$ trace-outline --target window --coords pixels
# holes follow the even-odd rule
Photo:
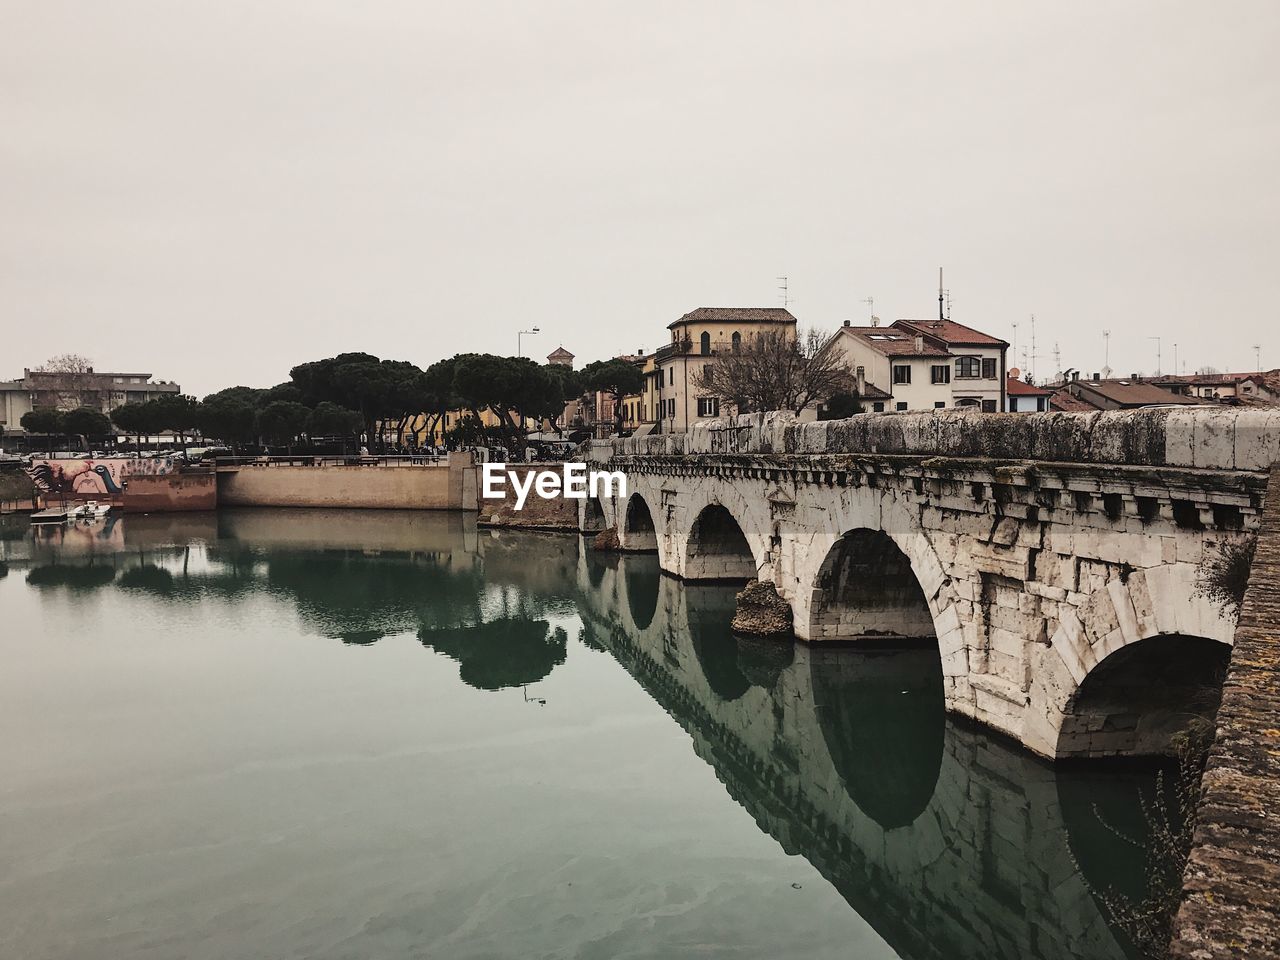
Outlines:
[[[996,360],[993,358],[983,358],[981,361],[982,377],[985,379],[996,379]]]
[[[900,401],[896,403],[896,411],[904,411],[908,409],[908,404],[904,401]]]
[[[945,408],[945,401],[937,401],[933,404],[935,409],[941,409]]]
[[[703,332],[700,337],[700,353],[705,356],[711,354],[711,340],[709,332]]]
[[[697,408],[699,417],[714,417],[719,415],[719,403],[718,398],[713,398],[702,397],[698,399]]]
[[[668,385],[673,385],[674,381],[674,366],[668,368]]]
[[[932,365],[931,370],[931,383],[936,384],[947,384],[951,382],[951,373],[949,365],[943,364],[941,365]]]
[[[732,335],[731,341],[733,353],[739,353],[741,348],[741,335],[739,332],[735,331]]]
[[[983,412],[997,412],[997,401],[993,400],[981,400],[981,408]]]
[[[893,384],[911,384],[911,369],[910,365],[893,365]]]
[[[884,412],[884,401],[875,401],[872,405],[873,412]]]
[[[961,357],[956,359],[956,377],[973,379],[980,377],[981,367],[981,359],[977,357]]]

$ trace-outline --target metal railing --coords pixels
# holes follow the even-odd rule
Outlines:
[[[404,455],[362,455],[358,454],[344,455],[327,454],[321,455],[274,455],[217,457],[214,462],[217,468],[246,467],[257,468],[292,467],[375,466],[398,467],[438,466],[447,462],[447,454],[424,453]]]

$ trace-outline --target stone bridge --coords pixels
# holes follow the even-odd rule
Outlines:
[[[1280,458],[1280,413],[1206,407],[1077,414],[1000,415],[963,413],[864,415],[841,421],[799,423],[778,413],[707,422],[684,434],[594,442],[587,459],[626,472],[627,497],[583,501],[580,529],[616,528],[623,551],[656,551],[661,570],[687,580],[770,580],[792,609],[796,637],[813,643],[935,637],[949,710],[986,723],[1046,757],[1163,753],[1191,715],[1213,710],[1203,697],[1222,677],[1233,636],[1236,610],[1204,588],[1206,564],[1256,535],[1269,465]]]

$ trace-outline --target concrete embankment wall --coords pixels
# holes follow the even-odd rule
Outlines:
[[[1177,918],[1172,956],[1184,960],[1217,960],[1221,958],[1280,959],[1280,467],[1272,468],[1253,565],[1237,629],[1217,722],[1217,731],[1204,774],[1198,827],[1184,878],[1184,900]]]
[[[599,462],[618,456],[666,456],[712,454],[776,454],[821,455],[858,454],[905,455],[1201,468],[1205,469],[1263,471],[1280,458],[1280,410],[1205,406],[1081,413],[998,414],[958,411],[864,414],[841,420],[801,423],[787,413],[750,414],[728,419],[702,421],[685,433],[591,442],[589,459]]]
[[[217,479],[213,471],[199,473],[175,473],[159,475],[136,475],[127,478],[121,500],[123,511],[131,513],[192,512],[216,509],[218,503],[217,488]]]
[[[447,465],[271,466],[249,465],[218,469],[218,505],[330,508],[476,510],[476,469],[469,455],[451,455]]]

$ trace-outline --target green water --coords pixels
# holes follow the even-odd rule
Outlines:
[[[945,717],[936,649],[861,650],[740,642],[727,631],[733,589],[680,583],[659,573],[653,556],[599,557],[574,536],[480,530],[453,515],[260,510],[188,517],[127,517],[90,528],[0,527],[0,865],[0,958],[739,957],[1114,958],[1126,952],[1091,888],[1141,889],[1140,802],[1153,777],[1139,768],[1054,770],[1000,739]]]

